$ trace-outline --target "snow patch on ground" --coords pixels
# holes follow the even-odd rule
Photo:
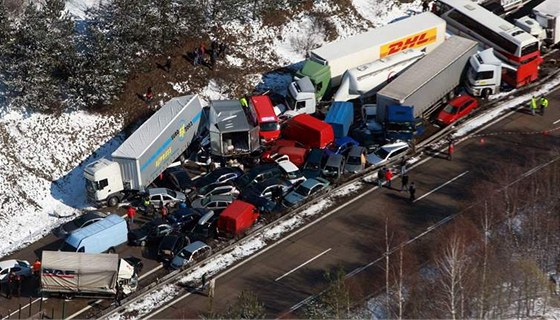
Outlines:
[[[84,19],[85,17],[85,13],[87,9],[96,6],[100,5],[98,4],[103,0],[66,0],[66,4],[65,9],[66,10],[77,19]]]

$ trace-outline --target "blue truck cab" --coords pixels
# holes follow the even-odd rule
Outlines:
[[[350,127],[354,120],[354,115],[353,104],[350,102],[334,101],[328,111],[325,118],[325,122],[331,125],[333,128],[335,138],[339,138],[347,136],[349,132]]]
[[[424,127],[422,118],[414,118],[414,107],[412,106],[390,105],[392,106],[387,106],[384,124],[385,138],[390,141],[395,141],[399,140],[404,141],[410,141],[416,136],[422,135],[425,129]]]
[[[127,242],[128,230],[127,222],[123,218],[116,214],[111,214],[103,219],[83,228],[73,231],[66,239],[60,250],[63,251],[74,252],[97,253],[109,252],[114,253],[117,246]]]

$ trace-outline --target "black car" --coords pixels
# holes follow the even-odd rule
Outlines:
[[[190,243],[190,241],[187,237],[180,233],[171,233],[165,236],[164,236],[160,243],[158,248],[157,255],[159,261],[169,261],[184,247]]]
[[[263,197],[269,200],[276,200],[280,198],[286,194],[291,190],[293,186],[290,182],[283,179],[279,177],[273,177],[264,181],[250,185],[250,186],[242,190],[240,197],[242,201],[250,197]]]
[[[206,242],[209,240],[216,238],[217,232],[217,221],[220,215],[210,210],[204,215],[200,218],[193,230],[188,233],[190,239],[194,240],[198,240]]]
[[[313,148],[309,153],[306,159],[306,161],[302,169],[303,175],[307,178],[313,178],[320,177],[322,172],[322,168],[326,160],[326,154],[323,149]]]
[[[279,177],[283,175],[283,172],[279,166],[275,163],[267,163],[269,164],[264,164],[254,167],[249,171],[238,178],[235,183],[240,189],[244,189],[250,187],[255,184],[269,179],[275,177]]]
[[[128,236],[128,241],[130,245],[143,246],[147,245],[149,243],[158,241],[165,236],[166,236],[176,229],[171,225],[165,219],[158,218],[146,223],[140,228],[129,231]]]
[[[192,230],[194,228],[198,221],[207,211],[203,209],[189,208],[180,208],[171,214],[167,218],[168,222],[176,229],[180,230],[184,232]]]
[[[221,167],[215,169],[209,173],[193,181],[194,187],[198,189],[202,187],[214,184],[222,183],[235,180],[244,173],[240,168],[236,167]]]
[[[163,173],[163,181],[157,185],[160,187],[163,187],[175,190],[180,191],[186,194],[190,193],[194,188],[194,184],[187,170],[180,166],[177,166],[166,169]]]
[[[83,228],[91,224],[101,220],[106,216],[98,212],[87,212],[79,217],[60,226],[54,230],[55,235],[61,238],[65,238],[72,232],[78,229]]]

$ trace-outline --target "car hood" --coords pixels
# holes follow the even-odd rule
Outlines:
[[[171,267],[173,268],[177,268],[177,269],[181,267],[186,263],[185,259],[179,256],[179,255],[175,255],[171,262]]]
[[[363,169],[361,165],[359,164],[346,164],[344,169],[347,171],[353,172],[357,172],[362,170]]]
[[[205,199],[203,198],[197,198],[191,201],[191,207],[194,208],[203,208],[202,203],[202,201]]]
[[[304,200],[304,197],[298,193],[294,191],[293,191],[289,193],[284,197],[284,201],[290,204],[294,205]]]
[[[437,118],[437,121],[443,124],[449,124],[455,120],[456,116],[445,112],[443,112],[439,114]]]
[[[148,233],[142,229],[134,229],[136,230],[131,230],[129,233],[129,238],[133,240],[136,240],[141,239],[147,237]]]

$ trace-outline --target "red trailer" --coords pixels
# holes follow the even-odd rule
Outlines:
[[[303,144],[309,148],[324,148],[334,142],[334,132],[332,126],[327,123],[307,114],[300,114],[288,120],[285,126],[282,130],[282,134],[285,139],[295,140]]]

